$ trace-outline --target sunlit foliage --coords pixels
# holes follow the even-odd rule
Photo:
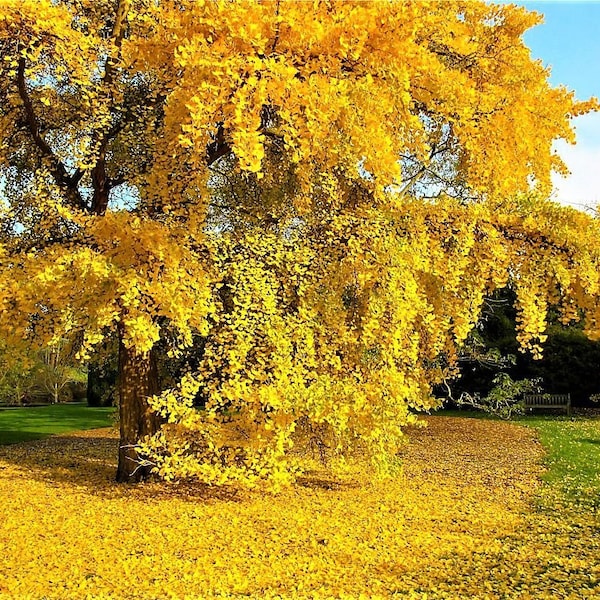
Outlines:
[[[538,19],[520,8],[476,2],[252,2],[44,0],[2,0],[0,18],[0,166],[1,172],[0,325],[13,344],[27,340],[43,343],[79,336],[82,361],[115,329],[120,343],[121,480],[153,470],[168,478],[194,476],[211,483],[288,482],[295,474],[292,446],[318,430],[321,445],[334,460],[360,450],[385,472],[398,447],[401,427],[414,421],[414,411],[435,406],[430,387],[453,370],[457,348],[476,322],[484,295],[508,283],[516,288],[521,346],[538,354],[549,303],[561,302],[565,319],[585,317],[590,334],[599,334],[597,227],[595,220],[545,202],[552,170],[565,170],[551,149],[555,139],[573,140],[569,118],[595,107],[547,84],[547,71],[531,59],[521,34]],[[154,377],[157,344],[180,359],[197,339],[202,339],[202,356],[174,389],[159,390]],[[168,423],[160,430],[152,408]]]

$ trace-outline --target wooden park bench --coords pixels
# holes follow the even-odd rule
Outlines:
[[[569,417],[571,414],[571,401],[570,394],[524,394],[524,405],[526,410],[531,409],[549,409],[562,408],[566,409],[566,413]]]

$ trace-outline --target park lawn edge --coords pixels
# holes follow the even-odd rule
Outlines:
[[[114,417],[115,409],[111,407],[90,407],[83,403],[67,403],[42,406],[28,407],[0,407],[0,445],[5,445],[42,439],[52,435],[61,434],[81,430],[97,429],[114,425]]]

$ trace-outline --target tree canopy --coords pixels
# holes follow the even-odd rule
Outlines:
[[[294,474],[292,444],[315,439],[339,457],[358,449],[384,468],[397,449],[401,426],[414,420],[414,411],[435,406],[430,387],[454,369],[458,347],[477,321],[484,296],[510,282],[516,291],[520,344],[536,353],[543,340],[547,305],[558,304],[565,321],[584,317],[589,335],[599,335],[597,220],[547,201],[552,170],[566,170],[551,148],[556,139],[574,140],[569,118],[596,107],[595,101],[578,102],[568,90],[549,86],[547,71],[531,57],[521,35],[539,19],[521,8],[475,1],[431,2],[233,2],[186,0],[2,0],[0,19],[0,181],[1,199],[0,328],[11,345],[25,341],[51,345],[67,337],[79,340],[82,361],[112,332],[119,336],[121,444],[119,480],[136,480],[152,469],[167,477],[196,476],[207,482],[287,480]],[[160,390],[155,357],[159,344],[170,356],[181,357],[200,339],[202,351],[175,387]]]

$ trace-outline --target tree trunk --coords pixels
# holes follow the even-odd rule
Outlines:
[[[156,351],[152,350],[146,355],[137,355],[134,349],[126,348],[120,338],[119,345],[119,378],[120,440],[118,470],[116,478],[118,482],[135,483],[147,478],[150,473],[150,468],[146,466],[140,466],[138,457],[134,446],[145,436],[154,434],[160,426],[160,418],[149,409],[147,398],[159,392]]]

